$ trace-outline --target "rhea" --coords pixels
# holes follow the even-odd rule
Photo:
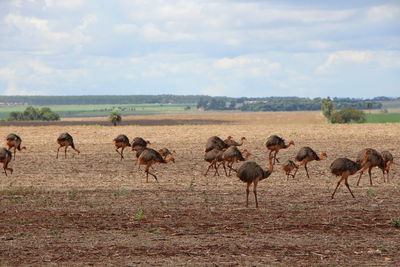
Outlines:
[[[67,133],[63,133],[57,138],[57,142],[59,145],[59,149],[58,147],[56,158],[58,158],[58,154],[61,147],[65,147],[65,158],[67,157],[66,155],[67,149],[69,146],[79,154],[80,152],[80,150],[76,149],[74,143],[73,138],[70,134],[66,132]]]
[[[11,150],[11,148],[14,148],[14,159],[15,161],[16,151],[16,150],[20,151],[24,149],[26,149],[26,147],[24,146],[21,147],[21,145],[22,139],[17,135],[13,133],[10,133],[6,138],[6,143],[8,147],[9,150]]]

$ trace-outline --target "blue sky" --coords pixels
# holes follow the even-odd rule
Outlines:
[[[96,0],[0,0],[0,95],[79,95],[102,94],[203,94],[215,96],[250,97],[279,96],[323,97],[330,96],[367,98],[377,96],[400,96],[400,1],[369,0],[325,1],[292,1],[188,0],[167,1],[159,0],[116,0],[112,1]]]

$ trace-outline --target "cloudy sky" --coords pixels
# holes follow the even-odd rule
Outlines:
[[[164,0],[0,0],[0,95],[73,95],[106,94],[197,94],[235,96],[295,96],[318,97],[332,96],[349,97],[400,96],[400,1],[370,0],[303,1],[287,0],[264,1],[260,0]]]

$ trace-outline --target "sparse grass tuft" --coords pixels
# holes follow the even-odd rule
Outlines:
[[[62,232],[60,231],[62,230],[51,230],[47,232],[52,235],[56,235]]]
[[[396,218],[392,218],[391,221],[391,225],[395,228],[400,228],[400,219]]]
[[[153,228],[148,231],[151,233],[156,234],[160,234],[161,232],[159,228]]]
[[[376,249],[382,252],[387,252],[391,249],[384,247],[379,247]]]
[[[250,233],[254,231],[254,225],[253,224],[249,224],[247,228],[247,232]]]
[[[311,207],[307,205],[293,205],[292,208],[294,210],[307,210],[311,209]]]
[[[32,186],[26,187],[18,186],[20,187],[13,187],[11,186],[6,189],[0,190],[0,195],[12,196],[19,195],[25,196],[28,195],[33,195],[37,193],[38,193],[39,190]]]
[[[68,193],[68,197],[70,200],[74,200],[77,199],[77,191],[75,189],[71,189]]]
[[[125,195],[131,193],[127,190],[123,189],[118,189],[120,190],[115,190],[117,191],[112,192],[110,197],[113,199],[115,199],[119,197],[120,196]]]
[[[196,179],[192,178],[189,184],[189,190],[194,191],[196,184],[195,185],[195,180]]]
[[[375,197],[377,196],[377,192],[373,189],[372,188],[368,188],[367,192],[370,196]]]
[[[207,230],[207,233],[210,234],[216,234],[217,230],[215,228],[211,228]]]
[[[132,218],[134,219],[132,220],[139,221],[141,220],[144,219],[144,210],[142,209],[138,209],[135,214]]]

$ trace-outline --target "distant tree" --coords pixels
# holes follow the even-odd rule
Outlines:
[[[110,114],[109,119],[111,123],[115,126],[122,121],[122,119],[121,114],[117,111],[112,111]]]
[[[321,108],[322,111],[324,116],[328,119],[331,117],[335,109],[335,105],[329,97],[325,99],[322,99],[322,103]]]
[[[184,107],[184,110],[191,110],[191,106],[188,105]]]
[[[59,120],[60,118],[59,114],[55,113],[56,112],[51,111],[51,109],[47,107],[44,107],[40,109],[29,106],[22,112],[10,112],[7,120],[12,121],[18,120],[19,121],[26,121],[35,120],[50,121]]]
[[[363,110],[358,110],[351,107],[347,107],[347,108],[335,112],[331,115],[330,120],[333,123],[349,123],[354,122],[359,123],[363,123],[366,121],[366,117],[365,112],[361,111]]]
[[[197,108],[202,108],[206,109],[208,106],[208,101],[204,98],[200,98],[197,104]]]

